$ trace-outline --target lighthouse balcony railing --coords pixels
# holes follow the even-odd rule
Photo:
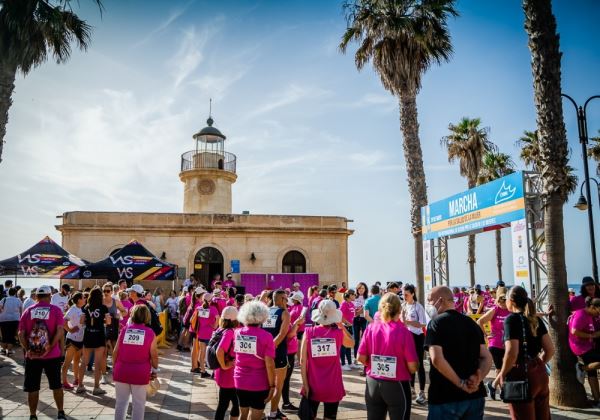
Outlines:
[[[234,154],[227,152],[217,152],[196,150],[192,150],[182,154],[181,161],[181,172],[198,169],[216,169],[236,173],[236,157]]]

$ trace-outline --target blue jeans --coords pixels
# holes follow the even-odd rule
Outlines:
[[[483,398],[477,398],[479,399],[464,400],[464,401],[441,404],[429,404],[428,409],[429,409],[427,420],[483,420],[485,399]]]

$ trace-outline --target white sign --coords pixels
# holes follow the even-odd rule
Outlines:
[[[429,291],[433,287],[432,283],[433,279],[433,269],[431,247],[432,249],[432,240],[427,240],[423,239],[423,267],[424,275],[425,291]]]

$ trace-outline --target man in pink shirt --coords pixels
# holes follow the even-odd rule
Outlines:
[[[63,314],[60,308],[50,303],[51,295],[51,286],[41,286],[36,290],[37,303],[26,309],[20,320],[18,337],[25,354],[24,391],[28,393],[28,400],[30,412],[30,419],[38,420],[36,414],[39,398],[42,370],[46,374],[50,388],[53,392],[54,399],[58,410],[57,419],[66,419],[63,409],[63,392],[61,380],[61,353],[60,342],[63,336]]]

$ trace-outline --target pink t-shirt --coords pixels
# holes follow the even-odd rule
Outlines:
[[[232,287],[235,287],[235,282],[232,280],[227,279],[227,280],[224,281],[223,284],[222,284],[225,289]]]
[[[296,304],[289,308],[290,319],[290,323],[294,323],[301,315],[303,310],[307,308],[302,305],[303,304]],[[305,323],[303,323],[298,327],[297,331],[302,333],[305,329]],[[308,310],[305,311],[308,312]]]
[[[131,324],[122,329],[119,335],[119,343],[118,356],[114,366],[113,377],[114,381],[134,385],[146,385],[149,383],[151,371],[151,360],[150,351],[155,335],[151,328],[142,324]]]
[[[124,328],[128,321],[129,317],[129,312],[133,304],[129,299],[125,299],[127,300],[122,300],[120,301],[123,306],[126,310],[127,312],[123,317],[120,322],[121,328]]]
[[[418,362],[414,341],[411,333],[402,323],[396,322],[375,322],[369,324],[367,327],[358,349],[358,354],[368,356],[368,361],[366,371],[368,376],[375,379],[391,381],[409,381],[411,378],[407,363],[410,362]]]
[[[212,300],[213,305],[216,306],[217,310],[218,310],[218,314],[221,314],[228,303],[226,298],[216,297]]]
[[[259,326],[245,326],[235,331],[235,341],[234,345],[235,357],[234,378],[235,388],[250,391],[263,391],[269,389],[269,384],[266,367],[264,361],[265,357],[275,358],[275,349],[273,337],[270,333]]]
[[[47,343],[51,342],[57,331],[58,327],[63,325],[63,314],[60,307],[44,302],[39,302],[25,309],[20,319],[19,326],[19,330],[24,332],[27,339],[32,347],[38,347],[42,353],[47,339]],[[61,350],[59,346],[60,339],[56,343],[44,357],[33,357],[44,359],[53,359],[61,356]]]
[[[491,331],[490,335],[488,337],[488,347],[492,347],[502,349],[504,349],[504,321],[508,315],[512,314],[508,309],[504,309],[498,306],[493,307],[495,310],[494,315],[490,321]]]
[[[464,300],[464,296],[462,292],[461,292],[453,294],[453,298],[455,303],[455,310],[460,313],[463,313]]]
[[[235,333],[234,329],[226,329],[224,332],[220,343],[217,349],[222,349],[224,353],[224,357],[225,361],[233,360],[235,358],[234,345],[234,339]],[[227,369],[218,368],[214,371],[215,375],[215,381],[219,387],[228,389],[235,388],[234,377],[234,367]]]
[[[569,323],[569,344],[572,351],[575,355],[580,356],[593,349],[594,345],[594,339],[576,337],[571,331],[572,328],[587,333],[594,333],[595,331],[594,318],[587,313],[585,309],[579,309],[572,314]]]
[[[340,307],[340,311],[342,312],[343,319],[352,325],[355,315],[355,307],[353,303],[348,301],[343,301]]]
[[[343,383],[340,358],[340,350],[343,340],[343,332],[336,326],[320,326],[306,328],[304,338],[307,344],[307,374],[310,391],[310,399],[315,401],[324,402],[340,402],[346,394]]]
[[[219,315],[219,313],[215,307],[210,305],[206,309],[199,305],[196,310],[197,312],[197,321],[196,325],[197,329],[197,338],[201,340],[209,340],[211,337],[215,328],[213,328],[216,320]]]
[[[571,312],[574,312],[581,309],[585,308],[585,300],[586,296],[580,295],[573,297],[570,301],[570,308]]]

